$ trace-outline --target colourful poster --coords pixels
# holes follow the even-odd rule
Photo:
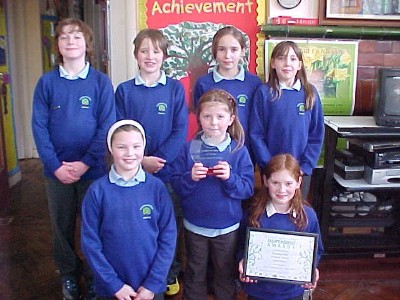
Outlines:
[[[11,77],[9,73],[7,50],[8,52],[7,44],[7,40],[6,19],[4,1],[0,1],[0,104],[2,107],[5,144],[7,167],[10,176],[19,170],[17,166],[17,157],[15,139],[14,128],[13,109],[10,90],[10,81]]]
[[[169,58],[165,61],[164,69],[168,75],[180,80],[185,87],[188,105],[190,109],[189,122],[189,137],[193,136],[197,128],[197,124],[192,105],[192,91],[197,78],[202,75],[206,74],[207,70],[215,64],[212,58],[211,49],[211,42],[214,35],[217,30],[227,25],[233,25],[244,33],[247,39],[247,47],[244,60],[244,66],[254,73],[256,72],[257,35],[259,31],[257,15],[257,8],[264,11],[264,1],[261,5],[255,0],[241,0],[237,1],[227,0],[216,1],[204,0],[139,0],[139,28],[159,28],[171,43]]]
[[[57,16],[43,15],[41,17],[42,45],[43,71],[44,73],[51,70],[55,64],[55,58],[56,60],[55,51],[55,24],[57,20]]]
[[[352,115],[354,107],[356,84],[358,53],[358,41],[300,40],[294,40],[302,50],[304,63],[310,81],[317,89],[323,104],[324,115]],[[268,77],[268,66],[273,47],[282,40],[265,40],[265,71],[267,79]]]

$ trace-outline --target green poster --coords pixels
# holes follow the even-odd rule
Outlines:
[[[324,115],[352,115],[354,107],[357,69],[358,41],[316,40],[292,40],[298,44],[303,53],[304,64],[310,81],[317,89],[323,105]],[[266,78],[268,78],[268,66],[273,47],[282,40],[265,40],[265,68]]]

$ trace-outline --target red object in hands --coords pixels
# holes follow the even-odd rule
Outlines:
[[[207,173],[207,175],[216,175],[214,173],[214,169],[212,168],[208,168]]]

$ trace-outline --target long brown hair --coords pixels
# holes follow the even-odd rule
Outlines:
[[[301,67],[298,71],[295,77],[295,81],[299,79],[304,89],[305,93],[305,109],[309,110],[313,108],[315,101],[315,92],[312,84],[308,81],[301,50],[295,42],[289,41],[282,41],[275,46],[272,52],[271,57],[271,61],[269,65],[269,75],[268,82],[275,94],[273,99],[277,99],[280,98],[282,92],[279,85],[279,80],[275,69],[272,68],[272,61],[281,56],[286,56],[291,48],[293,49],[297,57],[301,63]]]
[[[215,34],[212,41],[212,54],[214,59],[216,59],[218,48],[219,40],[223,37],[227,35],[232,35],[238,42],[241,47],[242,50],[246,49],[246,41],[243,33],[233,26],[227,26],[218,30]]]
[[[263,170],[263,179],[269,179],[273,173],[284,170],[288,171],[296,181],[300,181],[301,173],[300,167],[296,159],[291,154],[280,154],[273,157],[272,158]],[[260,218],[265,212],[267,204],[272,201],[267,187],[263,184],[262,188],[256,196],[250,201],[249,208],[249,226],[260,228]],[[300,230],[304,230],[308,222],[306,214],[304,210],[304,205],[309,205],[302,197],[300,187],[295,192],[294,196],[291,201],[288,215],[290,219],[296,226]]]
[[[197,115],[198,127],[201,128],[200,119],[200,115],[202,108],[205,103],[220,103],[226,105],[231,116],[235,116],[232,124],[228,128],[227,132],[230,134],[231,138],[235,140],[238,144],[234,151],[242,147],[244,143],[244,131],[242,126],[239,120],[236,102],[233,96],[229,93],[223,90],[219,89],[212,89],[203,94],[200,98],[197,108]]]
[[[81,20],[73,18],[67,18],[59,21],[55,29],[55,41],[56,39],[55,48],[57,57],[55,62],[58,64],[63,64],[63,57],[59,51],[58,42],[59,37],[64,33],[64,27],[69,26],[72,28],[71,32],[75,31],[82,32],[85,40],[86,46],[86,59],[89,63],[93,63],[95,51],[94,50],[94,43],[93,32],[91,28],[86,23]]]

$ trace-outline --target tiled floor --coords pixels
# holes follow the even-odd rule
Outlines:
[[[52,258],[49,221],[40,164],[37,159],[21,161],[22,181],[13,188],[11,193],[12,209],[10,215],[14,220],[8,225],[0,225],[0,300],[61,299],[59,278]],[[345,259],[336,259],[323,257],[319,267],[321,276],[318,287],[314,293],[314,300],[391,300],[400,299],[400,257],[379,259],[367,258]],[[181,300],[183,295],[179,294],[170,300]],[[244,300],[245,296],[240,292],[237,300]]]

